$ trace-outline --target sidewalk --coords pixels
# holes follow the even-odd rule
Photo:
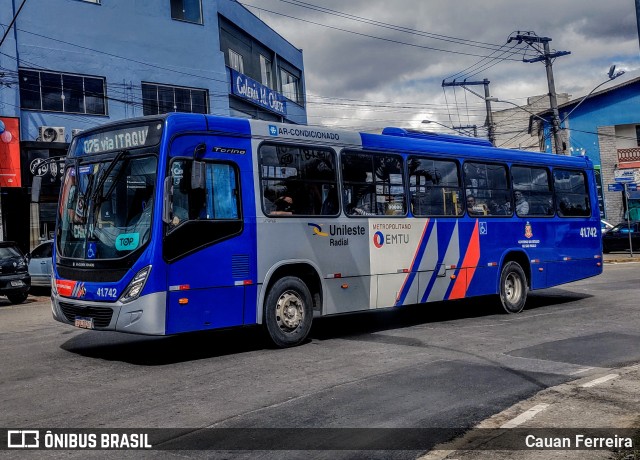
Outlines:
[[[553,435],[560,436],[568,429],[610,428],[610,435],[629,436],[631,428],[640,430],[640,364],[619,369],[601,369],[589,376],[544,390],[528,400],[523,401],[484,421],[461,438],[440,446],[423,456],[419,460],[467,460],[488,459],[497,460],[508,459],[525,460],[562,459],[625,460],[640,459],[639,437],[634,429],[634,448],[617,451],[613,449],[563,450],[544,450],[526,447],[524,436],[520,436],[522,444],[513,450],[483,450],[483,444],[487,442],[487,433],[492,429],[496,431],[489,443],[501,435],[506,436],[514,427],[520,433],[538,433],[540,429],[545,429]]]
[[[634,252],[632,257],[629,252],[618,251],[620,252],[616,252],[607,254],[603,254],[603,259],[605,263],[615,263],[636,262],[640,262],[640,252]]]

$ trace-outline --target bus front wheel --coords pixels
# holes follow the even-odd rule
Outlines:
[[[312,302],[312,297],[305,283],[297,277],[287,276],[276,281],[270,289],[265,300],[264,309],[264,325],[271,341],[278,347],[283,348],[298,345],[305,339],[311,327],[313,317]]]
[[[502,269],[500,280],[500,300],[503,308],[506,313],[518,313],[522,311],[525,305],[528,289],[526,275],[520,265],[516,262],[511,261],[506,263]]]

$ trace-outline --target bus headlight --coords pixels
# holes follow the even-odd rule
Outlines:
[[[127,303],[132,301],[138,298],[143,289],[148,278],[148,276],[151,270],[151,266],[147,266],[142,269],[137,273],[124,291],[119,300],[123,303]]]

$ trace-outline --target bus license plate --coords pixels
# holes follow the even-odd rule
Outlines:
[[[76,317],[75,320],[75,326],[80,328],[89,329],[94,329],[93,320],[93,318],[81,317]]]

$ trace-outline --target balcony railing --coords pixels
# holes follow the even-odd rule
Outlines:
[[[640,147],[635,148],[617,149],[618,157],[618,163],[629,162],[640,162]]]

